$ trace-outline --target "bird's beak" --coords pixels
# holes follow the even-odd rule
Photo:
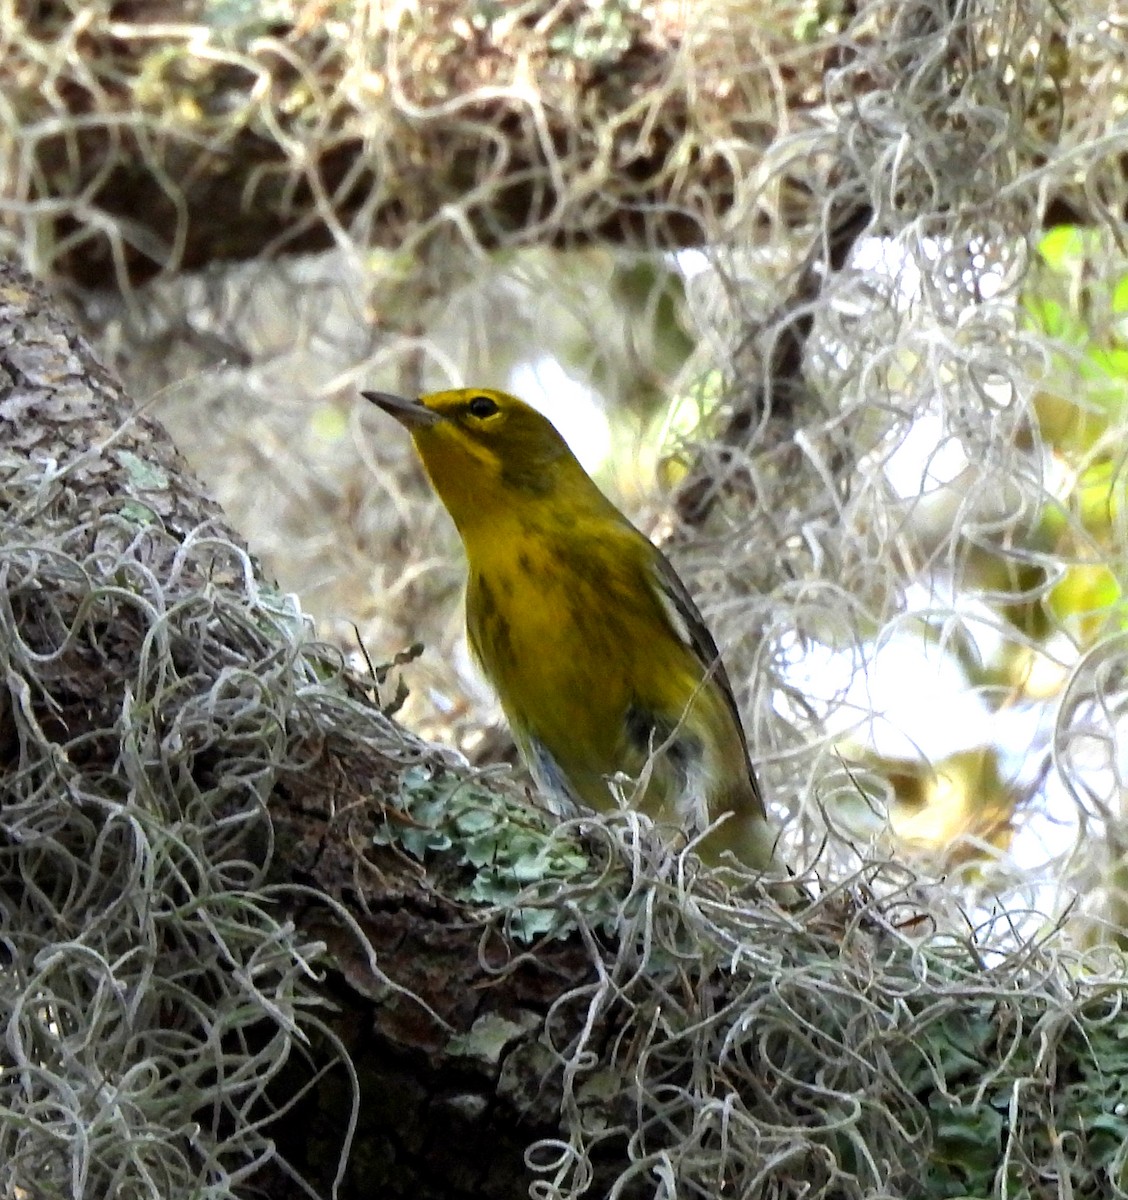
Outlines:
[[[376,405],[410,430],[432,426],[442,419],[440,414],[435,412],[416,400],[411,400],[388,393],[369,391],[360,391],[362,396]]]

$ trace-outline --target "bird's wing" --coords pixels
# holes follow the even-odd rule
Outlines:
[[[653,568],[653,579],[657,596],[674,630],[682,642],[690,647],[706,672],[718,685],[733,718],[749,768],[749,776],[753,778],[743,727],[731,684],[715,641],[692,597],[668,560],[658,549],[654,547]]]

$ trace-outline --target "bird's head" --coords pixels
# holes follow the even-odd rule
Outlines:
[[[464,531],[476,521],[496,518],[498,511],[527,505],[529,501],[549,496],[562,487],[596,489],[556,429],[543,414],[517,398],[499,390],[470,388],[429,393],[413,401],[379,391],[361,394],[408,428],[431,482],[460,529]]]

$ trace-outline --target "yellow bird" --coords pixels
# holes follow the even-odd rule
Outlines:
[[[701,846],[708,859],[727,849],[757,870],[775,866],[775,839],[753,771],[732,690],[716,645],[696,605],[665,556],[622,515],[592,481],[549,420],[522,401],[498,390],[464,389],[431,393],[414,401],[380,392],[361,393],[407,428],[429,477],[459,531],[469,564],[465,620],[471,649],[498,695],[522,757],[540,788],[601,810],[615,803],[608,778],[621,772],[639,781],[638,807],[695,835],[724,813],[732,814]]]

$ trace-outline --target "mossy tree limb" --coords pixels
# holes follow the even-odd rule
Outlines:
[[[250,5],[201,1],[170,7],[154,0],[140,5],[14,5],[3,30],[4,115],[0,120],[0,213],[36,261],[91,287],[141,283],[155,273],[346,245],[414,250],[440,235],[485,248],[599,243],[664,248],[700,245],[731,221],[806,233],[816,226],[829,187],[854,186],[847,160],[834,145],[834,120],[869,108],[886,89],[922,91],[912,53],[884,62],[882,42],[891,26],[916,45],[932,23],[933,6],[907,4],[815,5],[581,3],[505,5],[448,0],[424,5],[342,3]],[[930,172],[981,168],[991,156],[1017,157],[1036,169],[1112,96],[1099,40],[1051,10],[941,5],[949,28],[925,57],[954,95],[945,109],[916,108],[920,94],[874,127],[901,122],[916,154],[942,132],[966,149],[967,164],[925,163]],[[1055,184],[1046,206],[1050,221],[1092,220],[1097,181],[1081,167]],[[754,183],[763,155],[774,147],[782,157],[770,187]],[[889,202],[913,208],[911,183],[902,178]],[[1016,116],[1012,133],[998,133],[1007,110]]]

